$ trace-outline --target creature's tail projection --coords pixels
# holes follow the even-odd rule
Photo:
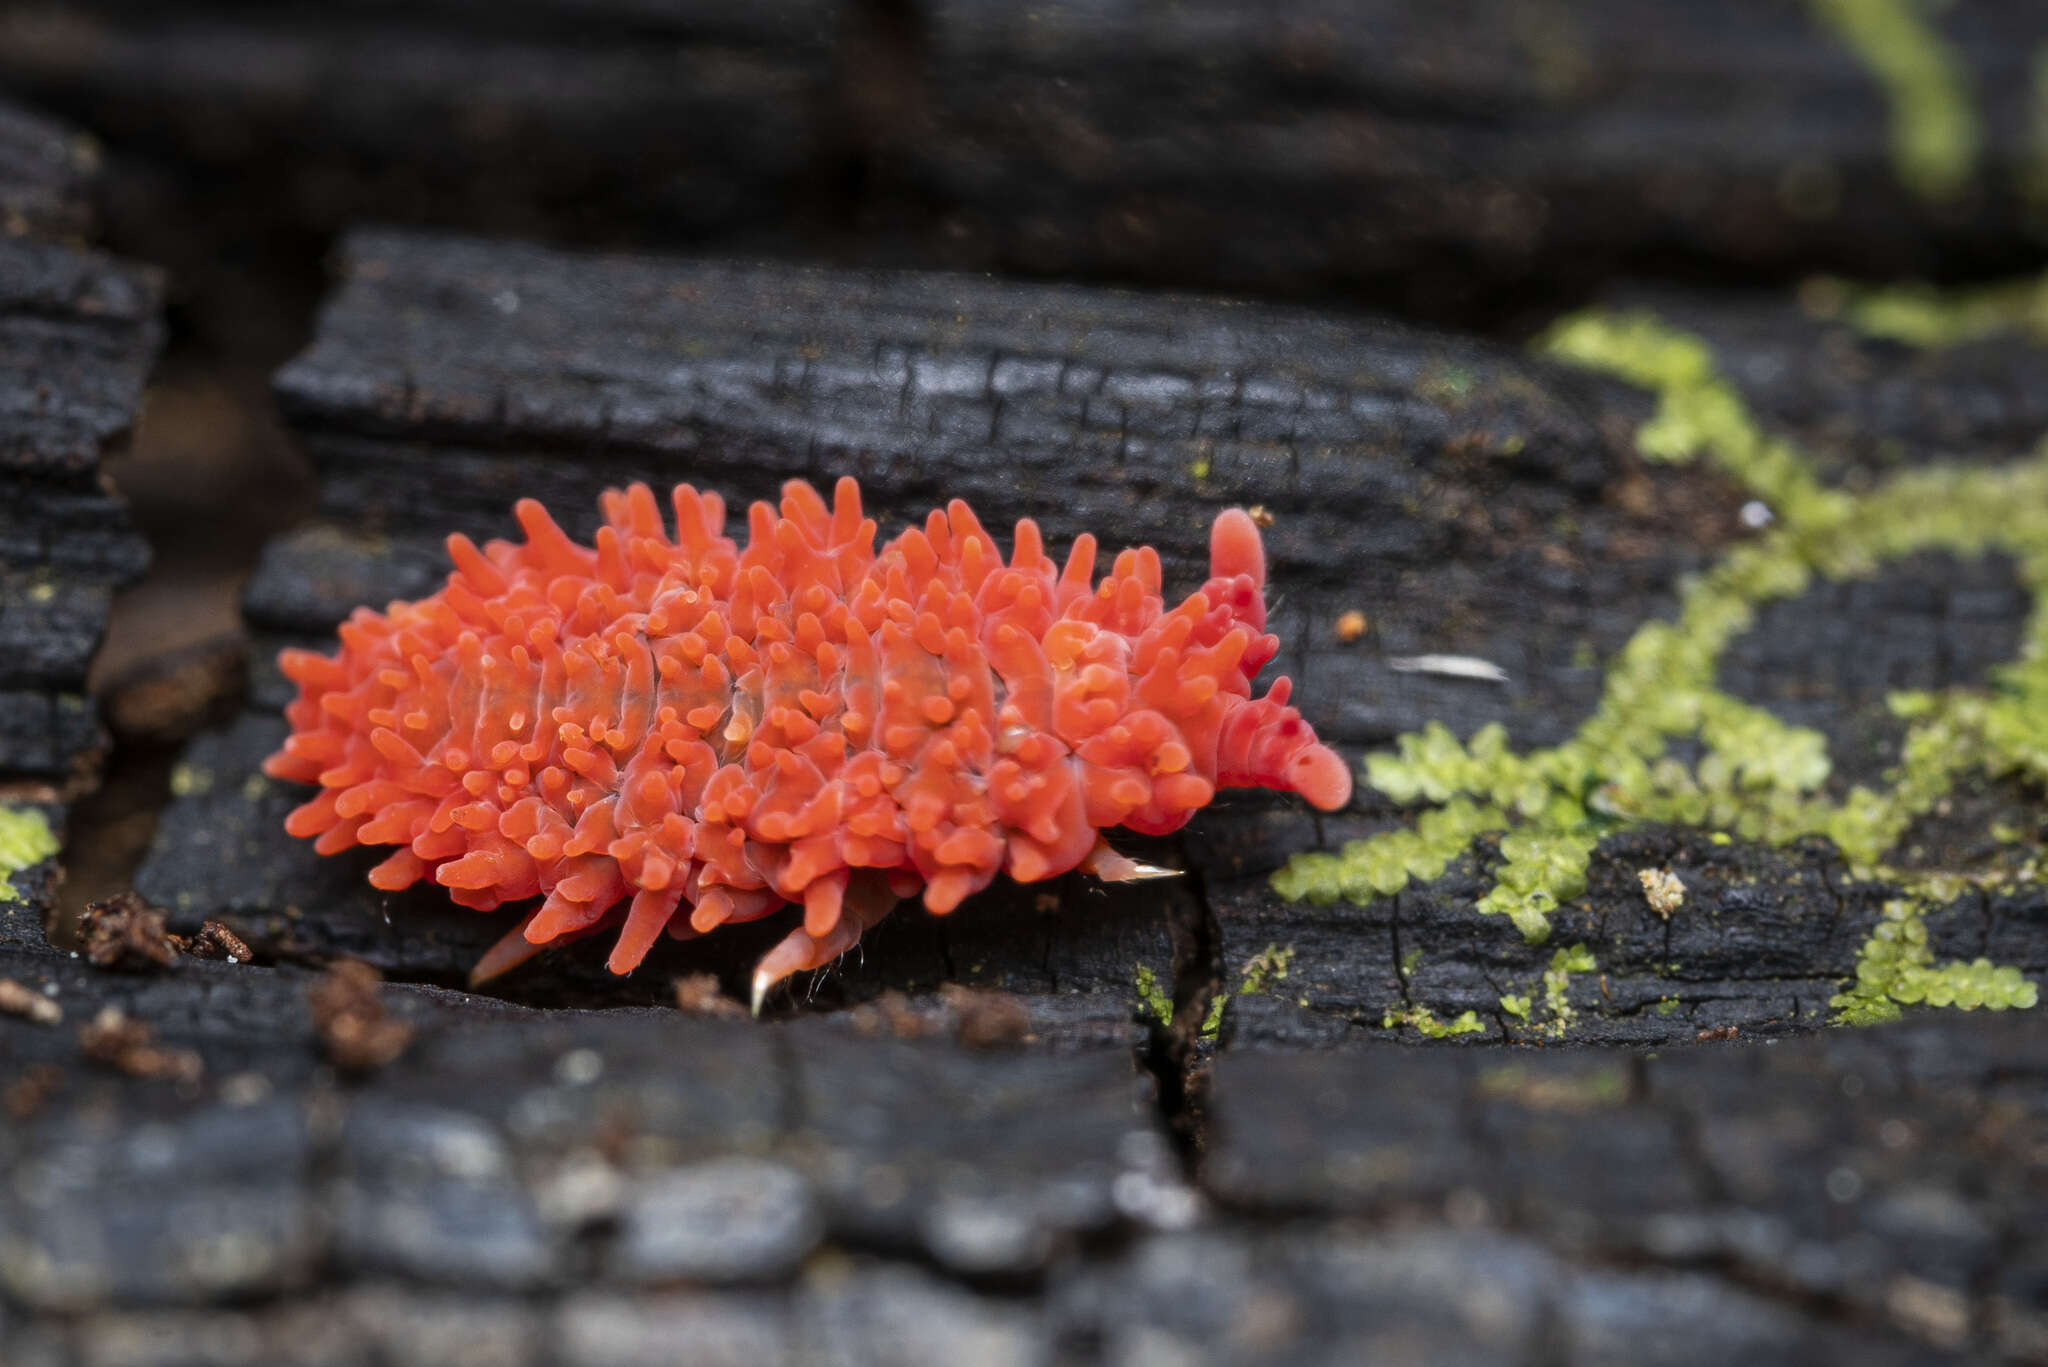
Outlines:
[[[286,825],[326,854],[369,843],[399,847],[369,877],[388,891],[431,878],[467,907],[544,898],[476,968],[480,982],[546,946],[617,928],[610,969],[629,973],[663,932],[680,939],[800,903],[804,922],[760,963],[755,993],[841,955],[903,895],[942,915],[1003,872],[1031,882],[1083,867],[1108,878],[1157,874],[1109,850],[1098,832],[1119,825],[1154,834],[1175,830],[1225,786],[1279,787],[1333,810],[1350,798],[1351,773],[1289,706],[1286,679],[1254,698],[1250,682],[1279,646],[1265,630],[1264,552],[1250,516],[1230,509],[1214,523],[1211,580],[1168,612],[1156,551],[1124,550],[1098,583],[1094,537],[1078,537],[1063,566],[1047,556],[1035,523],[1018,522],[1009,561],[959,500],[877,550],[855,483],[842,478],[831,505],[800,480],[750,509],[746,550],[723,534],[723,500],[681,484],[673,492],[674,536],[646,485],[607,493],[594,549],[575,544],[534,501],[517,507],[525,542],[449,540],[455,570],[440,593],[350,617],[336,657],[286,650],[279,661],[300,692],[286,712],[294,731],[265,772],[322,788]]]

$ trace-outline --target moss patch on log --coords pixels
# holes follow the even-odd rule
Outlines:
[[[21,896],[10,880],[13,875],[57,854],[59,846],[46,815],[41,810],[0,804],[0,902],[15,901]]]
[[[1816,17],[1835,32],[1881,83],[1890,107],[1892,155],[1898,179],[1918,197],[1933,204],[1954,199],[1966,188],[1973,174],[1982,138],[1961,59],[1940,32],[1923,17],[1926,7],[1911,0],[1809,0]]]
[[[1949,290],[1918,281],[1876,286],[1862,285],[1826,278],[1809,282],[1801,296],[1822,316],[1837,316],[1860,333],[1924,348],[1954,347],[2003,335],[2020,335],[2036,341],[2048,340],[2048,274],[1985,285]]]
[[[2036,874],[2031,850],[2016,849],[1980,870],[1925,873],[1891,860],[1910,823],[1933,810],[1967,773],[2048,782],[2048,443],[2029,460],[1993,467],[1937,466],[1911,469],[1862,494],[1824,487],[1794,443],[1762,431],[1704,343],[1645,314],[1593,310],[1561,319],[1536,344],[1549,356],[1614,374],[1657,394],[1657,411],[1636,435],[1643,456],[1668,463],[1708,459],[1772,511],[1771,529],[1737,546],[1683,588],[1676,620],[1644,623],[1609,666],[1599,707],[1563,745],[1516,754],[1496,724],[1463,741],[1435,723],[1367,759],[1365,781],[1398,802],[1428,804],[1412,826],[1347,844],[1341,852],[1297,855],[1272,881],[1284,897],[1364,902],[1441,874],[1446,863],[1481,837],[1502,831],[1494,888],[1477,902],[1480,913],[1505,915],[1532,944],[1548,937],[1551,910],[1583,892],[1588,859],[1603,836],[1650,823],[1701,828],[1775,846],[1824,835],[1841,850],[1855,877],[1896,887],[1901,900],[1862,950],[1855,983],[1832,1001],[1839,1020],[1858,1023],[1895,1016],[1900,1004],[2027,1007],[2037,1002],[2036,985],[1990,962],[1935,964],[1925,950],[1924,910],[1973,887],[2001,886]],[[1887,701],[1907,729],[1900,760],[1877,786],[1857,785],[1836,797],[1825,789],[1832,767],[1825,738],[1722,691],[1714,682],[1723,652],[1766,602],[1802,593],[1816,577],[1838,580],[1867,576],[1887,561],[1935,549],[1958,555],[2010,554],[2034,600],[2018,659],[1996,671],[1990,689],[1898,692]],[[1526,1019],[1534,1003],[1519,995],[1502,1009]],[[1574,946],[1566,971],[1591,969]],[[1697,760],[1681,759],[1674,742],[1697,747]],[[1559,1035],[1570,1017],[1548,1011]]]

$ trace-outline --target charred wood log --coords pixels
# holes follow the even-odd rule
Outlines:
[[[2028,226],[2040,193],[2024,123],[2030,56],[2047,33],[2040,16],[2014,9],[1947,13],[1924,24],[1895,6],[1692,3],[1647,10],[1602,0],[1554,4],[1246,4],[1222,0],[1160,8],[1058,3],[1019,10],[995,0],[927,0],[915,9],[919,84],[877,122],[876,178],[923,212],[940,214],[958,257],[1044,271],[1306,291],[1345,283],[1439,319],[1506,288],[1540,296],[1610,277],[1617,263],[1711,262],[1724,273],[1831,269],[1882,275],[1940,270],[1966,241],[2017,271],[2033,263]]]
[[[482,12],[461,0],[357,11],[320,4],[139,6],[117,2],[11,15],[0,26],[0,78],[39,103],[90,126],[147,176],[168,176],[197,213],[206,194],[236,196],[243,216],[299,237],[323,235],[364,217],[586,238],[667,237],[775,223],[803,198],[828,123],[823,106],[845,7],[837,0],[671,6],[531,0]]]
[[[79,136],[33,118],[0,111],[0,216],[13,226],[0,235],[0,781],[32,777],[73,789],[91,781],[104,740],[95,709],[85,690],[86,671],[105,627],[113,591],[147,564],[147,548],[101,475],[101,462],[121,443],[139,407],[142,384],[160,341],[161,280],[155,273],[55,241],[79,235],[91,223],[81,181],[88,163]]]
[[[59,241],[82,240],[90,238],[95,218],[89,191],[99,158],[97,146],[86,136],[18,106],[0,100],[0,236],[31,237]]]
[[[1978,271],[2031,265],[2042,192],[2031,137],[2031,55],[2048,31],[2026,6],[1979,7],[1919,18],[1911,7],[1765,0],[1642,8],[1609,0],[1435,5],[1214,1],[1161,8],[1055,3],[1021,9],[987,0],[659,7],[532,0],[480,14],[455,0],[357,13],[302,2],[253,8],[202,0],[167,6],[99,0],[16,16],[0,30],[0,78],[184,180],[237,196],[239,216],[310,241],[365,217],[572,240],[653,244],[744,230],[751,245],[803,235],[865,257],[1303,293],[1345,288],[1445,320],[1507,295],[1548,299],[1606,277],[1617,262],[1779,274],[1821,266],[1870,274],[1935,271],[1966,257]]]
[[[678,1342],[731,1346],[743,1362],[891,1361],[904,1333],[973,1361],[1119,1363],[1143,1351],[1195,1362],[1361,1361],[1400,1351],[1431,1361],[1567,1362],[2036,1361],[2041,1340],[2041,1050],[2030,1021],[1954,1017],[1848,1036],[1667,1051],[1425,1052],[1380,1044],[1304,1055],[1231,1054],[1215,1068],[1209,1136],[1193,1187],[1179,1172],[1124,1052],[970,1051],[950,1042],[859,1040],[841,1016],[762,1026],[645,1009],[539,1012],[421,986],[371,987],[370,1005],[411,1036],[382,1068],[338,1078],[305,971],[185,960],[156,975],[110,974],[47,951],[0,950],[0,975],[62,1011],[58,1022],[0,1010],[0,1347],[11,1361],[445,1360],[454,1334],[467,1361],[605,1363],[669,1360]]]
[[[2012,1360],[2039,1351],[2039,1237],[2025,1225],[2044,1197],[2021,1146],[2039,1141],[2039,1026],[2014,1020],[1920,1024],[1761,1047],[1709,1046],[1642,1056],[1595,1050],[1444,1055],[1374,1046],[1334,1053],[1233,1055],[1218,1061],[1210,1147],[1201,1164],[1205,1188],[1240,1214],[1318,1220],[1347,1213],[1374,1222],[1460,1211],[1475,1227],[1521,1229],[1565,1242],[1619,1279],[1603,1292],[1568,1294],[1556,1331],[1562,1361],[1709,1361],[1756,1346],[1766,1359],[1837,1356],[1874,1331],[1919,1341],[1872,1350],[1918,1361],[1965,1350]],[[1472,1271],[1506,1252],[1484,1237],[1423,1241],[1424,1257],[1470,1293]],[[1486,1282],[1526,1305],[1514,1342],[1540,1336],[1531,1313],[1553,1274],[1532,1264],[1521,1282],[1510,1254]],[[1616,1326],[1575,1322],[1606,1290],[1630,1302],[1640,1338],[1606,1339]],[[1829,1307],[1832,1324],[1809,1347],[1791,1349],[1790,1306]],[[1243,1314],[1284,1271],[1229,1290]],[[1982,1186],[1958,1184],[1959,1167],[1981,1163]],[[1668,1275],[1622,1284],[1660,1266]]]
[[[509,534],[512,499],[535,494],[587,533],[598,488],[630,479],[694,480],[742,498],[769,494],[783,478],[857,473],[886,523],[962,495],[991,523],[1036,516],[1055,545],[1085,528],[1158,546],[1181,581],[1197,578],[1213,511],[1231,503],[1264,507],[1284,666],[1311,721],[1355,759],[1439,723],[1461,737],[1494,723],[1522,750],[1564,742],[1602,705],[1604,668],[1646,624],[1672,614],[1684,581],[1757,534],[1738,482],[1703,465],[1648,464],[1631,447],[1653,405],[1640,391],[1509,349],[1359,320],[1215,300],[979,281],[598,257],[417,237],[362,235],[344,252],[344,280],[312,347],[280,374],[279,391],[323,479],[320,521],[272,546],[246,600],[264,655],[281,642],[318,642],[352,606],[430,590],[442,571],[441,533]],[[1204,813],[1170,855],[1192,874],[1179,888],[1116,899],[1062,886],[1049,939],[997,895],[986,941],[936,956],[969,978],[1036,993],[1055,981],[1129,999],[1191,1040],[1222,988],[1226,1039],[1324,1039],[1473,1011],[1466,1038],[1550,1039],[1564,1019],[1584,1038],[1670,1043],[1706,1032],[1799,1030],[1821,1024],[1899,889],[1851,872],[1826,839],[1770,846],[1720,833],[1640,827],[1609,832],[1541,945],[1474,911],[1503,862],[1491,834],[1401,894],[1327,906],[1282,898],[1267,877],[1291,855],[1390,830],[1408,817],[1369,786],[1346,813],[1320,820],[1295,803],[1239,794]],[[1718,687],[1822,734],[1836,760],[1828,792],[1881,779],[1903,744],[1891,692],[1980,686],[2018,652],[2030,601],[2008,559],[1928,553],[1761,605],[1719,662]],[[485,932],[387,931],[384,902],[280,833],[289,796],[251,776],[279,723],[252,718],[193,753],[208,788],[173,807],[141,887],[189,920],[229,912],[250,942],[294,955],[367,954],[391,973],[450,982]],[[2024,422],[2039,354],[2013,342],[1977,365],[1970,408],[1944,405],[1938,389],[1969,360],[1919,356],[1828,324],[1812,359],[1764,390],[1756,419],[1773,430],[1823,431],[1831,413],[1887,396],[1906,464],[1951,452],[1999,458]],[[2020,869],[1995,889],[1952,892],[1928,909],[1929,952],[1966,962],[1984,955],[2032,974],[2048,964],[2039,882]],[[2031,830],[2039,796],[2019,785],[1959,789],[1953,811],[1913,832],[1926,868],[1966,867],[1995,830]],[[1543,995],[1559,947],[1584,944],[1600,971],[1564,975],[1555,1011],[1516,1021],[1502,999]],[[1838,441],[1830,474],[1847,490],[1877,477],[1874,448]],[[1669,870],[1689,888],[1688,910],[1669,917],[1645,900],[1644,870]],[[1236,994],[1268,950],[1293,956],[1285,985]],[[902,985],[881,942],[840,982]],[[1747,327],[1813,328],[1782,300],[1755,299]],[[1719,340],[1728,374],[1752,366],[1738,328]],[[259,653],[255,703],[274,709],[283,696]],[[1158,997],[1131,987],[1140,966],[1161,986]],[[1351,609],[1370,616],[1367,632],[1339,629]]]

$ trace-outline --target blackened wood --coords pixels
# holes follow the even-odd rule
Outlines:
[[[90,781],[105,738],[85,688],[86,671],[103,633],[114,589],[141,573],[149,551],[100,473],[102,459],[117,449],[138,412],[144,380],[161,340],[161,279],[155,272],[42,237],[0,233],[0,778],[31,776],[75,788]],[[72,236],[88,226],[79,178],[88,165],[76,134],[0,109],[0,217],[19,201],[19,231]]]
[[[311,242],[363,218],[609,243],[810,240],[863,259],[979,266],[1318,295],[1346,289],[1435,318],[1469,317],[1500,298],[1555,298],[1630,266],[1778,275],[1817,266],[1871,274],[2028,268],[2036,253],[2031,57],[2048,30],[2027,5],[1961,7],[1923,18],[1952,55],[1954,94],[1933,83],[1902,102],[1813,4],[1688,0],[1649,12],[1625,0],[1561,0],[1554,4],[1202,0],[1169,6],[946,0],[803,0],[682,6],[537,0],[486,8],[451,0],[397,7],[87,0],[0,26],[0,77],[167,175],[202,212],[211,193],[235,195],[241,218]],[[1944,161],[1924,194],[1903,178],[1894,151],[1955,117],[1977,130],[1979,144]]]
[[[1211,1134],[1192,1189],[1178,1172],[1125,1052],[972,1051],[947,1043],[858,1040],[822,1020],[763,1026],[646,1009],[538,1012],[432,988],[384,985],[377,1000],[416,1033],[397,1061],[344,1083],[324,1063],[299,970],[185,960],[159,975],[109,974],[47,951],[0,950],[0,976],[52,994],[66,1018],[55,1026],[1,1013],[0,1350],[31,1363],[38,1348],[142,1363],[241,1362],[427,1352],[436,1328],[500,1362],[657,1362],[681,1341],[742,1345],[736,1362],[876,1361],[907,1334],[973,1361],[1120,1363],[1145,1350],[1197,1363],[1378,1360],[1398,1348],[1432,1361],[1569,1362],[2031,1361],[2041,1328],[2038,1151],[2048,1075],[2031,1021],[1957,1017],[1814,1039],[1667,1051],[1426,1052],[1381,1045],[1309,1054],[1231,1054],[1215,1067]],[[200,1062],[194,1081],[132,1077],[82,1054],[75,1027],[111,1007]]]
[[[461,224],[503,232],[667,238],[776,221],[806,195],[818,139],[832,130],[823,105],[845,6],[837,0],[672,5],[531,0],[488,6],[453,0],[402,6],[334,6],[306,0],[256,7],[231,3],[140,5],[115,0],[0,21],[0,76],[31,99],[94,129],[124,157],[192,186],[240,199],[246,217],[311,240],[361,218]]]
[[[91,138],[8,101],[0,100],[0,236],[29,236],[52,240],[88,239],[95,221],[90,190],[100,155]]]
[[[0,1084],[14,1113],[0,1140],[0,1172],[12,1178],[55,1160],[71,1164],[37,1195],[10,1181],[0,1199],[0,1298],[44,1312],[144,1304],[202,1305],[390,1274],[473,1291],[537,1292],[574,1286],[781,1280],[823,1240],[930,1260],[964,1275],[1029,1275],[1127,1220],[1111,1190],[1124,1173],[1169,1186],[1177,1180],[1127,1049],[979,1051],[941,1040],[900,1042],[853,1037],[827,1021],[773,1025],[689,1017],[671,1008],[537,1012],[438,989],[385,985],[377,1002],[414,1034],[398,1059],[338,1087],[305,999],[317,976],[301,970],[183,960],[158,975],[113,975],[47,952],[0,951],[0,974],[58,1004],[65,1020],[53,1025],[0,1013]],[[77,1027],[112,1009],[147,1027],[154,1047],[191,1052],[197,1064],[184,1080],[131,1076],[82,1050]],[[191,1252],[223,1239],[246,1240],[252,1255],[208,1264]]]
[[[2038,1025],[2023,1017],[1921,1023],[1763,1047],[1718,1045],[1639,1056],[1594,1050],[1443,1055],[1379,1045],[1324,1053],[1228,1055],[1215,1067],[1211,1145],[1201,1164],[1205,1187],[1237,1210],[1266,1217],[1353,1214],[1377,1221],[1461,1209],[1476,1221],[1563,1242],[1608,1266],[1691,1268],[1697,1291],[1724,1277],[1778,1303],[1833,1306],[1841,1320],[1917,1332],[1924,1346],[2016,1359],[2031,1351],[2003,1333],[2038,1331],[2040,1234],[2032,1226],[2048,1197],[2028,1149],[2040,1141],[2044,1081]],[[1635,1360],[1698,1361],[1720,1354],[1672,1344],[1634,1349]],[[1915,1319],[1899,1298],[1907,1287],[1948,1308],[1945,1324]]]
[[[896,98],[872,154],[878,181],[945,226],[933,249],[1043,271],[1307,291],[1347,283],[1441,318],[1503,286],[1537,294],[1608,276],[1618,265],[1713,262],[1722,273],[1826,267],[1880,274],[1952,268],[1964,243],[2015,270],[2029,261],[2030,55],[2048,32],[2040,14],[2011,6],[1929,16],[1928,30],[1955,55],[1957,113],[1982,133],[1974,165],[1958,160],[1953,184],[1916,193],[1893,158],[1901,120],[1933,125],[1951,111],[1903,108],[1824,16],[1828,7],[1747,0],[1662,5],[1652,14],[1623,0],[1570,0],[1557,4],[1199,0],[1174,6],[1008,5],[999,0],[925,0],[914,7],[921,83]]]

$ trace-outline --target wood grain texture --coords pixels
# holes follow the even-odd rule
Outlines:
[[[1299,0],[1108,6],[1064,0],[1021,8],[994,0],[806,0],[685,6],[535,0],[486,10],[455,0],[404,7],[93,1],[22,15],[0,29],[0,77],[123,149],[240,194],[246,216],[316,239],[364,218],[597,243],[807,245],[850,259],[948,264],[1315,296],[1339,289],[1435,318],[1480,317],[1504,299],[1556,299],[1624,270],[1697,269],[1771,277],[1816,267],[1866,274],[2026,268],[2042,208],[2031,129],[2032,57],[2048,30],[2028,6],[1974,6],[1922,17],[1927,37],[1905,36],[1908,59],[1933,51],[1949,74],[1913,106],[1811,5],[1778,0],[1689,0],[1648,13],[1625,0],[1472,0],[1436,5]],[[1900,170],[1899,144],[1955,144],[1933,173]]]
[[[67,1019],[55,1028],[0,1013],[0,1059],[14,1111],[0,1141],[0,1341],[15,1362],[446,1361],[605,1363],[669,1360],[682,1340],[733,1363],[899,1362],[903,1337],[980,1362],[1116,1364],[1142,1353],[1210,1363],[1373,1361],[1392,1353],[1499,1363],[1867,1360],[1886,1363],[2031,1362],[2039,1345],[2042,1069],[2032,1022],[1949,1017],[1885,1031],[1634,1056],[1601,1049],[1449,1054],[1390,1046],[1226,1058],[1213,1077],[1211,1142],[1189,1187],[1121,1049],[1057,1055],[859,1038],[840,1017],[757,1027],[646,1009],[536,1012],[425,987],[384,986],[382,1007],[415,1031],[407,1052],[379,1072],[342,1083],[320,1057],[302,970],[183,961],[157,976],[111,975],[46,952],[0,948],[0,976],[53,992]],[[201,1064],[193,1083],[129,1077],[80,1053],[75,1026],[111,1006]]]
[[[121,444],[139,409],[143,382],[161,342],[162,279],[158,274],[61,241],[89,227],[78,134],[0,109],[0,214],[20,228],[0,232],[0,777],[49,779],[73,789],[90,782],[105,740],[85,685],[86,670],[106,626],[112,592],[141,573],[149,551],[101,474],[101,461]]]
[[[29,236],[51,240],[83,240],[90,237],[96,219],[90,191],[100,158],[96,143],[82,133],[11,102],[0,100],[0,236]]]
[[[1953,73],[1953,98],[1932,113],[1905,106],[1814,6],[1767,0],[1661,6],[1654,22],[1624,0],[1416,5],[1214,0],[1164,7],[1050,3],[1022,9],[985,0],[785,0],[754,6],[528,3],[483,12],[459,0],[390,8],[95,1],[13,20],[0,34],[0,71],[21,91],[139,154],[257,189],[250,212],[300,233],[328,234],[362,217],[593,242],[800,241],[853,259],[915,261],[1300,294],[1345,290],[1438,318],[1468,316],[1506,298],[1551,298],[1632,267],[1700,266],[1772,277],[1816,265],[1874,275],[1938,269],[1954,252],[2014,270],[2030,259],[2039,210],[2030,128],[2031,55],[2048,31],[2021,5],[1944,12],[1925,21]],[[1899,169],[1900,122],[1960,117],[1971,135],[1937,196]]]

